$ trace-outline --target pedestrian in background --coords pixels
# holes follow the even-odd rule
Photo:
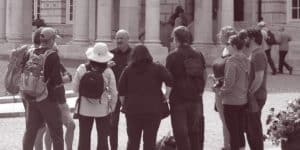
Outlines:
[[[287,63],[285,60],[285,58],[288,53],[289,47],[289,43],[292,39],[290,35],[286,32],[284,27],[281,27],[279,31],[280,31],[279,36],[278,42],[279,44],[279,73],[283,74],[283,67],[287,67],[286,68],[289,72],[289,74],[292,74],[293,70],[293,67],[292,67],[288,64]]]

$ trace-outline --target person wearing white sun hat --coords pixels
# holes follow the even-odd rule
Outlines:
[[[109,114],[114,111],[117,100],[117,93],[116,82],[114,74],[111,68],[107,67],[107,63],[115,56],[108,50],[107,44],[98,42],[93,46],[95,47],[88,48],[85,54],[88,60],[88,63],[79,65],[79,67],[77,68],[73,82],[73,90],[80,95],[76,105],[76,109],[75,112],[77,112],[79,121],[79,143],[78,150],[90,150],[90,142],[91,132],[94,120],[96,120],[96,125],[98,137],[98,144],[97,149],[108,150],[108,141],[109,121]],[[103,80],[103,91],[99,99],[83,96],[82,92],[90,92],[91,89],[87,86],[83,87],[83,83],[81,80],[88,72],[92,72],[97,70],[97,73],[102,74]],[[95,88],[93,85],[89,87]]]

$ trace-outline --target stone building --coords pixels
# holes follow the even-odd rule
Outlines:
[[[107,42],[110,46],[114,45],[113,38],[116,31],[121,28],[129,31],[130,35],[130,40],[133,44],[140,41],[143,34],[143,42],[150,47],[152,53],[163,58],[167,53],[166,48],[164,43],[165,37],[169,36],[168,20],[177,5],[183,6],[188,21],[191,25],[191,30],[194,36],[194,47],[203,52],[209,62],[219,55],[219,46],[216,35],[220,28],[225,25],[232,25],[237,29],[245,28],[251,26],[256,25],[259,19],[263,19],[276,34],[279,26],[285,26],[287,31],[292,35],[291,49],[288,58],[294,65],[298,65],[300,70],[300,51],[296,49],[300,48],[300,0],[0,0],[0,43],[1,53],[4,53],[16,43],[25,42],[30,39],[32,30],[34,29],[31,25],[32,21],[38,17],[44,19],[47,25],[55,27],[64,38],[63,42],[59,42],[63,57],[76,58],[83,58],[83,53],[86,47],[97,41]],[[273,51],[276,59],[277,51]]]

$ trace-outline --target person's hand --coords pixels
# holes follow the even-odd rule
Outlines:
[[[109,61],[107,64],[108,67],[112,67],[116,65],[115,61]]]

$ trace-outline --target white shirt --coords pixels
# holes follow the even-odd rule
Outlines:
[[[102,74],[103,76],[105,89],[107,88],[108,90],[104,90],[102,95],[101,102],[100,104],[100,100],[99,100],[87,98],[83,96],[82,95],[81,100],[79,114],[84,116],[93,117],[103,117],[114,111],[117,101],[118,92],[117,91],[116,82],[114,74],[111,68],[107,68]],[[80,80],[86,71],[86,69],[85,64],[82,64],[77,68],[73,82],[73,89],[75,93],[78,93]],[[76,105],[76,107],[75,111],[78,111],[78,105]]]

